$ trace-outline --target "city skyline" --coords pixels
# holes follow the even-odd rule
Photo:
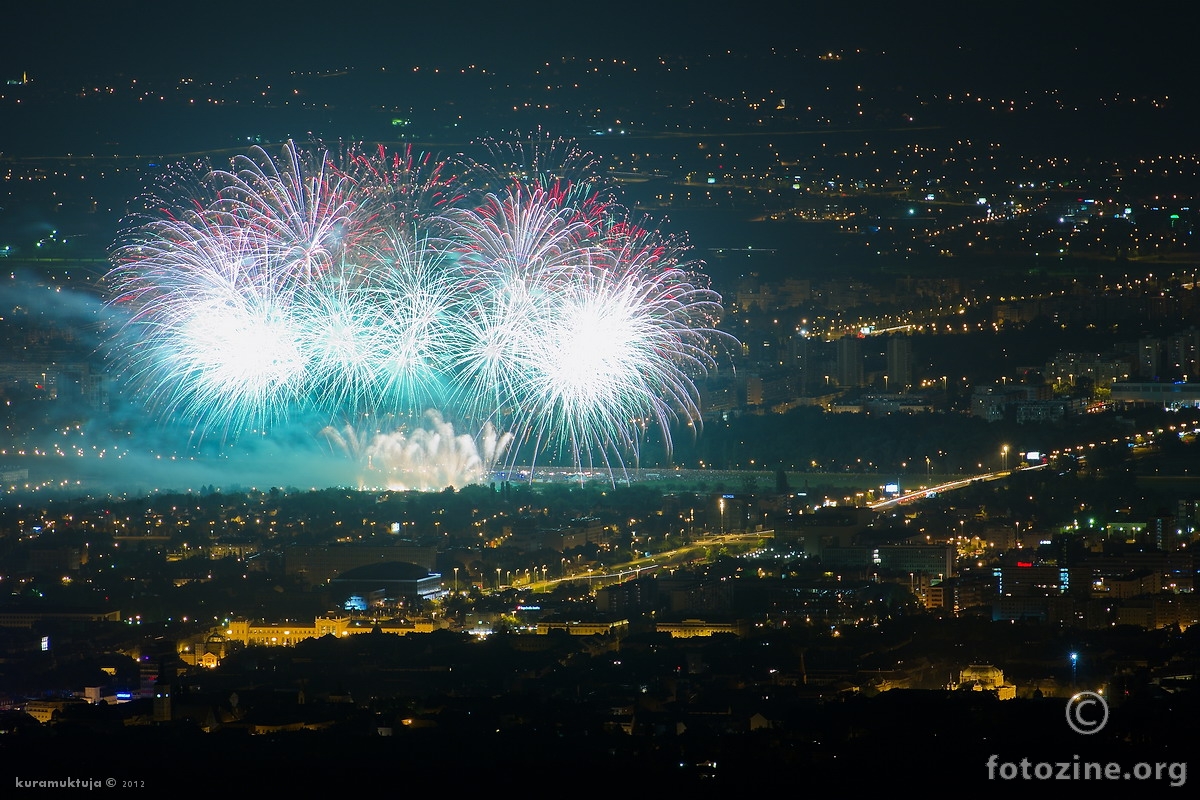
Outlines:
[[[1023,4],[995,8],[746,4],[443,6],[260,4],[249,10],[58,2],[10,10],[0,73],[0,627],[0,759],[17,782],[89,776],[160,792],[198,775],[239,789],[356,788],[368,770],[393,769],[420,788],[569,790],[581,776],[676,792],[738,791],[774,776],[974,792],[1026,788],[1060,768],[1090,792],[1184,786],[1195,747],[1200,509],[1200,301],[1197,296],[1200,156],[1193,142],[1189,12]],[[695,299],[698,315],[655,319],[685,337],[620,351],[626,327],[575,325],[547,296],[586,302],[617,291],[621,252],[669,310]],[[427,185],[437,249],[457,281],[384,281],[382,252],[418,232],[379,212],[383,195],[399,203],[417,164],[447,178]],[[462,330],[499,311],[502,295],[529,299],[507,322],[511,352],[457,387],[469,407],[410,401],[465,363]],[[243,316],[234,330],[281,319],[307,331],[302,345],[203,324],[260,299],[273,313]],[[502,269],[521,234],[561,232],[543,270]],[[140,333],[121,354],[147,381],[127,390],[103,347],[130,317]],[[437,373],[378,378],[403,333]],[[526,193],[564,225],[505,226]],[[441,287],[448,300],[419,331],[410,301]],[[351,346],[323,350],[319,333],[344,316]],[[468,444],[458,437],[468,416],[503,422]],[[221,302],[197,307],[174,289],[219,287]],[[260,411],[303,395],[285,424]],[[309,199],[328,235],[307,239]],[[362,191],[323,193],[344,177]],[[150,298],[134,318],[123,298]]]

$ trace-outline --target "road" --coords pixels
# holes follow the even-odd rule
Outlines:
[[[957,489],[960,489],[978,482],[991,481],[1008,477],[1014,470],[1004,470],[976,475],[925,488],[919,490],[894,497],[869,505],[872,510],[879,510],[909,503]],[[1045,468],[1047,464],[1037,464],[1023,468],[1027,470],[1033,470]]]
[[[707,549],[724,545],[755,545],[774,537],[774,530],[763,530],[749,533],[711,535],[702,537],[685,546],[605,567],[601,570],[591,570],[579,571],[559,578],[540,580],[500,587],[501,591],[510,588],[528,589],[537,592],[548,592],[561,583],[586,581],[590,590],[636,578],[644,574],[652,574],[660,569],[705,561]]]

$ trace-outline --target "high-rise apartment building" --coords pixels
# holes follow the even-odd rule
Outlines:
[[[845,336],[837,341],[837,358],[836,363],[838,384],[843,387],[858,387],[864,384],[864,361],[861,340],[854,336]]]
[[[886,387],[889,391],[902,392],[908,391],[913,386],[912,341],[909,336],[892,336],[887,340],[886,357]]]

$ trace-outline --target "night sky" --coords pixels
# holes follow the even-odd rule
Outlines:
[[[511,122],[497,118],[492,105],[517,86],[512,102],[534,97],[543,65],[562,59],[624,59],[643,64],[658,56],[689,59],[693,70],[685,92],[779,91],[794,99],[831,90],[844,99],[856,83],[876,97],[916,98],[976,93],[993,99],[1055,96],[1090,110],[1092,117],[1019,118],[1010,129],[995,128],[996,139],[1028,150],[1089,150],[1098,155],[1178,152],[1190,148],[1190,111],[1197,102],[1190,39],[1195,10],[1136,7],[1117,13],[1098,4],[952,4],[760,2],[572,3],[555,2],[353,3],[164,4],[129,0],[103,3],[58,0],[23,4],[5,13],[0,80],[31,79],[38,97],[70,98],[99,85],[129,88],[135,80],[157,92],[190,78],[230,100],[232,83],[278,89],[297,76],[342,71],[350,76],[316,101],[336,102],[339,110],[325,117],[267,114],[257,107],[235,118],[206,114],[187,119],[176,109],[154,117],[118,110],[114,104],[34,103],[0,106],[0,152],[8,156],[57,156],[113,146],[111,151],[168,153],[226,146],[230,131],[278,137],[385,138],[391,133],[350,115],[387,107],[418,110],[457,105],[473,126],[469,135],[505,135]],[[666,103],[661,74],[586,100],[592,108],[658,110]],[[486,81],[452,83],[416,80],[414,69],[484,70]],[[1167,97],[1171,111],[1150,121],[1136,114],[1112,115],[1112,99],[1134,111]],[[835,70],[814,69],[815,54],[830,51],[856,54]],[[970,137],[986,135],[946,119],[924,120]],[[561,117],[544,119],[554,134],[576,136],[587,130],[562,127]],[[543,124],[525,113],[521,125]],[[304,86],[309,93],[332,85]],[[697,73],[707,57],[710,72]]]
[[[1189,40],[1197,12],[1187,7],[1131,6],[1118,11],[1097,3],[1008,3],[996,5],[949,3],[670,2],[660,3],[465,2],[443,3],[332,3],[169,4],[131,1],[103,2],[54,1],[25,3],[6,12],[0,66],[6,74],[26,70],[41,75],[138,70],[221,74],[274,68],[321,69],[350,64],[423,62],[453,64],[482,60],[500,65],[567,53],[619,57],[650,53],[694,53],[723,49],[882,47],[911,57],[912,78],[945,79],[966,69],[1028,86],[1093,81],[1143,85],[1187,85]]]

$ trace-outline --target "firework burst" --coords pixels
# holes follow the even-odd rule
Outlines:
[[[447,436],[448,419],[469,428],[485,464],[530,443],[535,453],[551,449],[577,467],[599,459],[613,468],[635,455],[649,425],[659,428],[669,450],[672,424],[701,418],[695,378],[714,366],[713,352],[730,339],[716,330],[721,298],[703,285],[698,263],[686,261],[687,243],[662,235],[646,221],[634,221],[614,201],[576,146],[542,139],[526,147],[489,146],[494,165],[352,148],[339,157],[322,148],[308,155],[289,143],[276,160],[260,149],[234,159],[229,168],[188,172],[129,225],[113,250],[112,305],[130,312],[112,351],[128,377],[154,409],[186,417],[202,435],[268,428],[307,411],[332,420],[420,416],[428,409],[440,409],[424,428],[383,433],[372,459],[388,451],[390,463],[415,464],[417,451],[462,462],[462,439]],[[453,458],[433,442],[459,442]]]

